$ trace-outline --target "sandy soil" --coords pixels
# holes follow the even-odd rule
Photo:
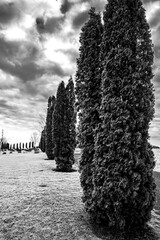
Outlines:
[[[160,239],[160,173],[155,171],[155,175],[157,186],[157,199],[150,226],[155,229],[150,229],[138,235],[132,236],[128,236],[116,235],[116,237],[107,233],[104,229],[91,225],[83,209],[83,205],[81,199],[82,192],[79,181],[79,173],[76,171],[69,173],[63,173],[52,171],[55,166],[55,162],[46,160],[46,155],[43,153],[36,154],[32,153],[17,153],[9,154],[4,155],[0,155],[0,240],[27,240],[32,239],[41,240],[92,240],[107,239],[105,240],[122,239],[128,240],[135,239]],[[77,169],[77,165],[75,165],[73,169]]]

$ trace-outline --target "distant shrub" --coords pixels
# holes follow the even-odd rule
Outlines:
[[[46,142],[45,144],[46,139],[45,134],[45,126],[41,133],[41,136],[39,146],[42,152],[45,152],[45,148]]]

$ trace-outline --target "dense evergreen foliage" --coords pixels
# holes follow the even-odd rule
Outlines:
[[[104,33],[101,47],[102,53],[106,52],[106,59],[104,59],[104,70],[102,76],[102,99],[100,111],[100,116],[102,123],[97,129],[97,135],[95,147],[95,151],[93,181],[94,187],[92,198],[92,204],[90,209],[93,217],[98,221],[103,222],[110,226],[122,229],[128,227],[145,224],[151,218],[151,212],[155,198],[155,185],[153,177],[154,158],[152,150],[148,141],[149,137],[148,132],[149,124],[153,117],[154,111],[154,102],[153,87],[151,83],[152,75],[153,52],[150,32],[149,27],[146,21],[144,9],[140,0],[108,0],[104,14]]]
[[[16,145],[16,149],[18,152],[19,149],[18,142]]]
[[[82,132],[79,132],[79,144],[82,149],[82,153],[80,163],[80,169],[81,175],[80,179],[83,190],[83,200],[85,204],[86,209],[89,210],[91,201],[92,189],[93,189],[92,180],[92,165],[94,153],[94,131],[96,126],[99,122],[99,116],[98,111],[100,103],[100,84],[101,80],[99,72],[99,60],[100,46],[102,35],[103,29],[101,21],[101,16],[95,12],[95,8],[91,8],[89,12],[89,19],[87,23],[83,27],[80,36],[80,54],[77,62],[76,85],[77,105],[79,113],[79,128]]]
[[[54,159],[54,155],[53,151],[54,147],[54,143],[52,137],[52,118],[54,110],[55,105],[55,101],[56,101],[54,96],[50,96],[48,100],[48,105],[46,121],[46,133],[45,137],[46,135],[45,144],[46,144],[45,149],[46,154],[49,160],[50,158],[50,160]]]
[[[84,145],[83,146],[84,142],[84,138],[83,140],[84,136],[82,134],[82,127],[81,123],[82,125],[81,115],[79,112],[78,117],[78,125],[76,131],[76,143],[78,148],[82,149]]]
[[[45,152],[45,144],[46,146],[45,141],[46,137],[45,136],[45,126],[41,133],[41,136],[39,146],[42,152]]]
[[[72,146],[73,148],[72,142],[70,142],[70,125],[68,111],[69,101],[67,95],[67,94],[63,80],[58,87],[57,92],[55,110],[53,116],[53,133],[53,140],[55,145],[54,150],[55,159],[57,167],[57,170],[62,171],[71,171],[73,163],[74,163],[73,155],[73,151]]]
[[[67,114],[66,119],[68,122],[69,131],[68,142],[70,145],[71,152],[70,153],[70,159],[72,159],[72,165],[75,162],[74,157],[74,152],[76,145],[76,126],[75,128],[76,120],[75,102],[75,101],[74,82],[73,84],[72,76],[68,82],[67,86],[66,87],[66,94],[68,99]]]

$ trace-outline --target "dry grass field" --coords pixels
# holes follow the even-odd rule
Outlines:
[[[78,170],[69,173],[64,173],[53,171],[56,162],[47,160],[44,153],[35,154],[33,153],[8,153],[5,155],[0,155],[0,240],[69,240],[98,240],[102,239],[111,240],[126,240],[147,239],[153,240],[160,239],[160,173],[155,172],[156,181],[158,186],[157,191],[157,200],[150,225],[152,227],[138,231],[133,230],[133,233],[109,233],[107,229],[97,226],[90,222],[83,208],[83,204],[81,200],[82,191],[80,186]],[[74,170],[78,169],[78,165],[74,164]],[[76,158],[80,157],[76,154]]]

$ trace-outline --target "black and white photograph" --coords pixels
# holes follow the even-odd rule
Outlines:
[[[160,0],[0,0],[0,240],[160,240]]]

